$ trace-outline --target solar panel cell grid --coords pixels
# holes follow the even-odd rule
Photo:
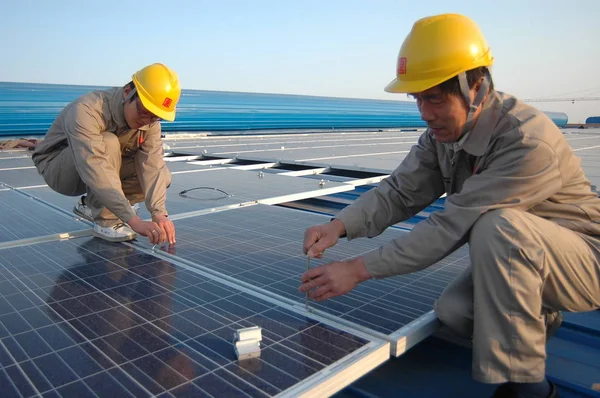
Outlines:
[[[71,211],[79,199],[79,197],[71,197],[59,194],[46,186],[44,187],[40,187],[25,189],[18,189],[24,194],[36,198],[45,203],[49,204],[55,208],[60,209],[71,217],[78,217]]]
[[[223,395],[260,397],[278,394],[368,344],[368,340],[326,325],[202,276],[197,273],[123,245],[106,243],[97,239],[81,238],[72,241],[48,243],[2,250],[0,289],[0,379],[9,380],[2,387],[3,396],[44,394],[66,394],[129,396],[159,395],[168,391],[176,396],[191,394],[216,397]],[[234,330],[254,325],[263,327],[261,358],[238,362],[232,346]]]
[[[84,230],[90,227],[86,224],[73,219],[68,219],[62,214],[56,212],[43,205],[43,204],[17,192],[11,191],[0,191],[0,242],[4,242],[36,237],[53,234]]]
[[[297,302],[304,300],[304,296],[298,292],[300,276],[306,269],[306,258],[302,253],[303,233],[308,226],[329,221],[329,217],[277,207],[259,205],[232,211],[176,220],[177,242],[174,246],[161,248],[166,252],[229,277]],[[416,273],[379,280],[370,280],[361,284],[349,294],[320,303],[312,302],[311,306],[385,334],[391,334],[432,309],[433,303],[448,283],[469,265],[467,249],[462,248],[433,266]],[[337,245],[329,249],[322,260],[313,260],[311,264],[316,265],[361,255],[392,239],[402,236],[406,231],[395,229],[389,229],[379,236],[371,239],[359,239],[351,242],[341,239]]]

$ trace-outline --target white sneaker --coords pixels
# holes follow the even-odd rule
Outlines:
[[[112,226],[104,227],[98,224],[94,224],[93,231],[93,235],[100,238],[113,242],[119,242],[128,241],[132,240],[136,238],[136,233],[127,225],[123,223],[119,223]]]
[[[86,196],[82,196],[74,207],[73,212],[80,217],[92,222],[94,222],[91,209],[83,203],[83,198]],[[138,203],[131,205],[132,209],[137,215],[140,207]]]
[[[94,222],[94,218],[93,220],[91,209],[88,206],[83,203],[83,200],[84,196],[82,196],[74,207],[73,212],[80,217],[89,221]]]

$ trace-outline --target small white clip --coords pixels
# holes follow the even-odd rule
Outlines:
[[[242,360],[260,356],[260,342],[262,339],[261,327],[256,326],[240,329],[234,334],[234,340],[235,352],[238,360]]]

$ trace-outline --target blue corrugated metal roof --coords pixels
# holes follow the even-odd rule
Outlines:
[[[592,116],[587,118],[585,123],[588,124],[600,124],[600,116]]]
[[[406,128],[427,127],[420,117],[415,102],[405,101],[340,98],[292,95],[190,90],[183,90],[176,121],[161,123],[164,132],[195,131],[224,131],[288,129]],[[0,82],[0,136],[23,134],[44,134],[60,111],[71,101],[92,90],[103,89],[107,87]],[[567,115],[559,112],[545,112],[559,126],[564,126],[567,122]]]

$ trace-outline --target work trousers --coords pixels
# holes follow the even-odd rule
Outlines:
[[[473,340],[472,372],[474,379],[485,383],[522,382],[539,382],[545,377],[546,343],[545,314],[557,311],[580,312],[590,311],[600,307],[600,239],[572,231],[555,223],[526,212],[511,209],[489,211],[477,221],[470,234],[469,245],[471,264],[469,268],[446,288],[434,306],[438,318],[454,333]]]
[[[117,216],[104,206],[94,192],[87,187],[80,177],[75,166],[74,153],[70,146],[64,149],[55,157],[47,163],[43,172],[43,177],[50,188],[61,194],[69,196],[77,196],[86,194],[85,204],[90,208],[95,222],[105,226],[112,225],[118,220]],[[137,174],[133,157],[129,158],[122,157],[121,148],[118,138],[113,132],[102,132],[106,152],[110,165],[119,172],[123,193],[132,205],[144,201],[144,195]]]

